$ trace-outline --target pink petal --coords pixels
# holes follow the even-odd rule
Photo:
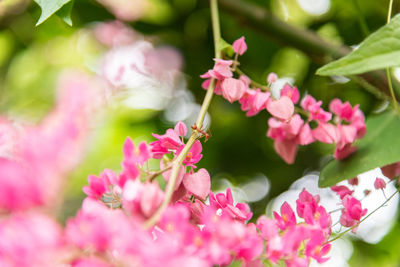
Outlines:
[[[280,155],[283,160],[287,163],[289,164],[293,164],[294,163],[297,152],[297,144],[290,140],[280,141],[275,140],[274,143],[274,148],[278,155]]]
[[[204,200],[206,198],[210,191],[211,185],[210,180],[210,176],[207,170],[203,168],[198,170],[198,172],[191,174],[187,174],[184,176],[183,183],[186,189],[194,195]]]
[[[308,123],[306,123],[302,128],[298,136],[298,140],[297,142],[301,145],[306,145],[310,144],[315,141],[315,140],[312,134],[311,129]]]
[[[187,132],[187,128],[185,124],[183,122],[179,121],[175,126],[174,130],[178,135],[179,136],[185,136]]]
[[[240,54],[238,55],[243,55],[246,50],[247,50],[247,46],[245,42],[245,38],[243,36],[241,37],[235,41],[234,42],[232,46],[233,46],[233,48],[234,52]]]
[[[381,178],[376,178],[376,181],[375,179],[374,185],[375,189],[382,189],[386,188],[386,184],[384,180]]]
[[[132,156],[133,154],[134,149],[134,145],[132,141],[129,137],[127,137],[124,143],[123,148],[123,153],[126,158],[128,158]]]
[[[285,121],[289,120],[292,116],[294,112],[294,105],[290,98],[286,97],[288,96],[284,96],[274,101],[270,101],[268,105],[267,104],[267,109],[273,116],[277,118]]]
[[[246,86],[244,82],[240,80],[233,78],[226,78],[228,79],[224,79],[221,85],[223,97],[232,103],[235,101],[239,100],[244,94],[246,90]]]
[[[163,192],[159,187],[157,183],[149,183],[144,185],[142,193],[142,196],[140,200],[141,209],[143,213],[146,217],[149,217],[154,213],[161,203],[164,197],[164,193]]]

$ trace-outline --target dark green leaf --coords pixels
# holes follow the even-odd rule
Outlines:
[[[331,160],[322,170],[319,179],[319,186],[324,187],[331,186],[343,180],[353,178],[359,174],[363,173],[372,169],[396,162],[400,160],[400,121],[396,114],[393,110],[392,110],[370,117],[367,122],[367,133],[363,139],[356,143],[358,149],[352,156],[342,161]]]
[[[70,19],[70,14],[72,6],[72,0],[34,0],[40,7],[42,12],[40,17],[36,25],[36,26],[39,25],[46,20],[52,15],[58,11],[59,11],[59,9],[61,13],[61,17],[64,21],[70,25],[72,25],[72,23]],[[65,6],[65,10],[60,10],[63,7],[64,6]]]
[[[337,75],[350,75],[364,73],[370,71],[389,67],[400,66],[400,15],[397,15],[392,19],[390,23],[382,27],[364,40],[357,49],[339,60],[332,62],[324,66],[317,70],[317,74],[322,76]]]

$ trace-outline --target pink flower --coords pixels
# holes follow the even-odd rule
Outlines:
[[[354,117],[359,109],[359,105],[355,105],[353,109],[349,102],[342,103],[341,99],[334,98],[329,105],[329,107],[330,111],[336,115],[341,119],[343,119],[348,122],[352,121]]]
[[[215,197],[211,191],[209,196],[210,206],[216,209],[222,209],[222,214],[227,214],[234,219],[241,221],[250,220],[252,216],[252,213],[248,205],[244,203],[239,203],[234,206],[232,194],[230,188],[227,188],[226,192],[226,196],[222,193],[217,194]]]
[[[246,45],[244,36],[243,36],[238,39],[234,41],[232,45],[234,52],[240,55],[243,55],[247,49],[247,45]]]
[[[292,116],[294,112],[294,105],[292,101],[289,97],[285,96],[281,96],[278,100],[273,100],[268,102],[267,107],[268,112],[269,112],[275,117],[279,119],[284,121],[288,121]]]
[[[275,220],[269,219],[265,215],[258,217],[257,223],[257,227],[261,233],[261,235],[266,241],[266,256],[272,263],[276,263],[283,257],[284,249],[285,244],[279,234],[279,229]]]
[[[223,97],[229,101],[231,103],[240,99],[244,94],[246,90],[246,86],[244,82],[240,80],[233,78],[226,78],[228,79],[224,79],[221,85]]]
[[[78,213],[76,217],[68,220],[66,228],[66,237],[67,241],[83,249],[88,248],[95,249],[96,251],[103,252],[113,248],[119,242],[121,242],[124,236],[128,236],[133,234],[135,230],[121,209],[117,209],[113,210],[108,208],[105,205],[87,197],[82,204],[82,208]]]
[[[311,195],[306,189],[303,189],[301,193],[300,192],[299,197],[296,201],[297,207],[297,213],[299,217],[304,218],[304,211],[306,207],[309,207],[311,211],[314,214],[316,212],[318,205],[318,203],[320,199],[319,195],[314,195],[316,196]]]
[[[315,139],[312,134],[312,131],[308,123],[305,123],[301,129],[297,137],[297,143],[301,145],[307,145],[312,143],[316,140]]]
[[[234,75],[233,74],[230,68],[233,62],[232,60],[214,59],[215,63],[216,62],[212,70],[209,70],[209,72],[210,76],[216,79],[221,80],[226,78],[230,78]]]
[[[209,71],[204,74],[199,76],[202,78],[207,79],[202,83],[201,87],[206,90],[210,87],[211,81],[211,77],[210,71]],[[215,84],[214,93],[217,95],[222,95],[221,82],[222,84],[223,78],[222,78],[219,80],[217,79]]]
[[[187,131],[187,127],[186,126],[183,122],[180,121],[175,125],[174,130],[175,131],[177,135],[182,137],[186,135]]]
[[[276,212],[274,212],[274,216],[280,229],[284,231],[287,227],[296,225],[297,223],[295,214],[290,206],[287,202],[284,202],[280,209],[281,211],[281,216]]]
[[[75,260],[71,263],[71,267],[112,267],[111,265],[97,258],[92,257],[90,258],[80,258]]]
[[[94,32],[95,36],[99,42],[110,47],[115,46],[120,46],[127,45],[133,43],[135,37],[135,33],[132,28],[128,27],[123,23],[119,21],[109,21],[111,22],[100,23],[94,27]]]
[[[54,110],[37,125],[15,128],[18,126],[5,123],[0,129],[0,170],[0,210],[16,210],[25,209],[35,206],[53,203],[59,195],[64,175],[80,162],[85,147],[84,143],[88,132],[89,118],[93,116],[93,112],[101,103],[102,98],[94,93],[99,90],[98,84],[89,77],[75,72],[70,72],[62,76],[58,87],[56,104]]]
[[[302,243],[306,240],[310,238],[310,228],[305,225],[297,225],[287,229],[283,234],[282,239],[284,246],[284,250],[285,258],[290,259],[296,258],[298,253],[298,251]]]
[[[300,96],[299,92],[297,88],[298,87],[292,87],[288,84],[286,83],[280,93],[281,97],[284,96],[286,96],[290,98],[294,104],[297,104],[299,100]]]
[[[269,129],[266,135],[274,140],[274,148],[277,153],[289,164],[293,163],[296,157],[298,144],[306,144],[310,142],[314,141],[312,137],[306,135],[310,130],[308,124],[304,124],[304,122],[298,114],[295,114],[288,122],[284,122],[277,120],[274,118],[270,118],[268,122],[269,126]]]
[[[138,180],[133,181],[129,179],[126,183],[123,189],[122,198],[123,205],[126,210],[130,211],[132,215],[140,220],[150,217],[157,209],[162,202],[164,198],[164,193],[156,182],[150,182],[142,183]]]
[[[123,150],[124,158],[121,164],[123,170],[120,176],[120,185],[123,186],[125,182],[129,179],[136,179],[139,174],[139,170],[138,165],[142,166],[150,157],[150,149],[145,142],[140,143],[138,147],[138,151],[135,150],[135,147],[131,139],[128,137],[124,143]]]
[[[357,132],[357,129],[351,125],[346,125],[338,124],[337,127],[337,141],[336,139],[337,147],[338,149],[342,149],[345,145],[353,143],[355,141]]]
[[[305,110],[309,112],[310,112],[310,118],[311,120],[315,120],[319,122],[324,123],[328,122],[332,118],[332,114],[323,110],[321,107],[322,103],[322,101],[316,101],[312,96],[308,95],[307,95],[302,99],[301,103],[301,107]]]
[[[23,213],[15,213],[11,215],[0,218],[0,263],[6,262],[5,266],[15,267],[24,266],[44,266],[49,267],[55,265],[49,264],[57,261],[58,253],[62,253],[61,249],[63,244],[63,237],[61,227],[52,219],[38,212],[27,212]]]
[[[345,186],[341,185],[334,185],[336,186],[332,186],[331,189],[332,190],[337,193],[340,197],[340,199],[343,199],[346,195],[350,195],[350,196],[352,195],[354,191],[351,190]]]
[[[246,90],[242,97],[242,98],[239,99],[240,105],[241,103],[241,108],[243,111],[247,111],[246,116],[253,116],[259,113],[260,111],[265,109],[269,100],[270,96],[270,92],[261,92],[260,89],[254,90],[247,88],[246,89]]]
[[[196,168],[195,164],[199,162],[201,159],[203,155],[201,154],[202,150],[202,146],[200,141],[198,140],[196,140],[184,159],[183,164],[190,167]],[[185,146],[181,146],[177,149],[176,154],[177,155],[179,155],[182,150],[184,147]]]
[[[367,213],[367,209],[362,209],[361,202],[355,198],[349,195],[346,195],[342,200],[343,205],[344,207],[342,210],[342,214],[340,218],[340,222],[343,226],[347,227],[351,227],[358,224],[359,223],[361,218]],[[351,231],[356,232],[357,228],[356,226],[355,228]]]
[[[100,199],[105,191],[106,193],[106,188],[105,184],[103,180],[93,175],[90,175],[88,178],[89,186],[87,186],[83,187],[83,191],[90,197],[97,199]]]
[[[376,178],[376,181],[375,179],[374,185],[375,189],[382,189],[386,188],[386,184],[384,180],[381,178]]]
[[[311,226],[315,226],[315,228],[322,231],[326,237],[329,237],[331,233],[332,220],[330,215],[323,206],[318,206],[315,211],[313,211],[311,206],[305,206],[304,211],[304,217],[305,223],[306,223]]]
[[[163,155],[170,153],[171,150],[177,150],[180,146],[184,145],[184,144],[180,137],[182,132],[180,132],[180,130],[184,130],[182,125],[181,125],[179,121],[175,127],[178,130],[168,129],[164,135],[152,134],[154,137],[158,139],[159,140],[151,143],[150,144],[152,155],[152,157],[157,159],[162,158]]]
[[[329,123],[320,123],[317,128],[313,129],[312,132],[313,137],[317,140],[324,143],[328,143],[328,144],[337,142],[338,138],[338,132],[337,128],[333,125]]]
[[[305,251],[305,255],[314,259],[319,263],[327,262],[326,261],[330,258],[324,257],[329,251],[331,246],[331,244],[330,243],[326,243],[326,239],[324,235],[321,231],[316,230],[312,232],[310,240],[307,243]]]
[[[288,140],[292,140],[295,144],[297,140],[297,137],[302,129],[303,123],[304,123],[300,116],[301,115],[295,114],[290,121],[286,122],[279,121],[274,118],[270,118],[268,122],[269,128],[268,133],[267,131],[267,136],[273,139],[281,141]]]
[[[270,84],[275,83],[278,79],[278,77],[276,73],[272,72],[268,74],[267,78],[267,82]]]

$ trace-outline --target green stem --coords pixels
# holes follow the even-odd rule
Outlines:
[[[373,85],[374,84],[369,83],[364,79],[358,76],[349,76],[350,79],[361,86],[367,91],[372,94],[377,98],[382,100],[386,100],[390,101],[391,99],[388,95],[384,94],[381,90]]]
[[[378,210],[387,204],[399,191],[397,189],[391,196],[378,207],[366,216],[359,222],[355,225],[351,227],[345,231],[339,234],[339,235],[332,239],[327,241],[327,243],[332,242],[340,238],[345,234],[357,227],[364,221]]]
[[[172,168],[172,164],[171,164],[166,167],[157,171],[151,172],[149,174],[146,179],[146,181],[150,181],[151,182],[159,175]]]
[[[393,102],[394,107],[400,119],[400,113],[397,101],[392,84],[391,76],[390,72],[390,68],[386,68],[386,74],[388,82],[388,85]],[[393,2],[393,0],[389,0],[388,14],[387,17],[387,24],[390,22],[391,18]]]
[[[158,222],[161,217],[163,212],[168,206],[170,202],[172,197],[179,172],[180,167],[182,163],[190,149],[197,139],[199,131],[194,130],[191,135],[180,154],[178,156],[174,161],[172,165],[171,175],[168,182],[165,193],[164,199],[160,206],[157,210],[145,223],[145,227],[149,228],[153,226]],[[210,3],[212,26],[214,40],[215,58],[221,58],[221,54],[218,48],[218,43],[221,37],[219,19],[218,9],[218,5],[217,0],[210,0]],[[205,116],[212,99],[215,85],[216,82],[214,78],[211,81],[199,113],[196,123],[196,129],[201,129],[204,121]]]
[[[359,21],[360,27],[364,35],[364,37],[367,37],[370,33],[365,19],[361,12],[361,9],[359,5],[357,0],[353,0],[353,4],[355,8],[357,15]]]
[[[239,68],[237,67],[236,66],[235,71],[238,75],[244,75],[248,77],[249,77],[249,78],[251,82],[250,84],[257,88],[258,88],[264,91],[269,91],[272,89],[266,85],[264,85],[255,81],[252,79]]]
[[[394,90],[392,84],[391,76],[390,72],[390,68],[386,68],[386,74],[388,82],[388,85],[392,99],[394,108],[395,108],[396,112],[400,119],[400,113],[397,100],[395,94],[394,95]]]
[[[389,0],[388,14],[387,17],[387,24],[389,23],[391,19],[392,9],[393,4],[393,0]]]

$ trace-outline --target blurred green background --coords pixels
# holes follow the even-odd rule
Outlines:
[[[91,64],[107,50],[92,38],[89,33],[95,23],[114,20],[115,16],[98,1],[76,0],[72,10],[73,27],[68,26],[56,15],[35,28],[41,10],[33,1],[21,0],[2,0],[0,4],[0,111],[6,116],[37,122],[51,109],[58,75],[66,68],[77,68],[91,72]],[[332,146],[318,143],[300,149],[294,165],[286,165],[273,150],[272,140],[266,138],[268,116],[265,111],[254,117],[247,118],[237,103],[231,104],[218,96],[213,99],[209,112],[211,119],[210,129],[212,136],[203,146],[203,158],[197,166],[209,169],[216,191],[226,179],[234,186],[239,187],[261,174],[268,178],[270,189],[262,199],[250,204],[256,217],[264,213],[269,201],[287,189],[297,179],[312,171],[318,171],[334,151]],[[295,49],[289,44],[282,45],[277,38],[269,38],[268,33],[249,27],[234,15],[220,8],[222,37],[230,43],[244,34],[249,48],[247,53],[240,58],[241,68],[255,80],[264,82],[269,72],[274,71],[281,77],[291,78],[303,94],[307,92],[326,103],[336,96],[353,104],[359,104],[367,116],[384,103],[352,81],[345,83],[334,82],[331,78],[315,76],[315,70],[321,65],[301,51]],[[213,47],[208,1],[202,0],[148,0],[149,7],[139,18],[126,21],[127,25],[159,44],[168,44],[178,49],[184,58],[183,72],[187,83],[187,89],[193,93],[196,103],[201,103],[205,92],[201,87],[202,78],[198,77],[212,67]],[[316,32],[330,42],[338,44],[357,45],[370,33],[386,23],[388,0],[243,0],[267,10],[283,21]],[[174,124],[167,120],[163,110],[139,110],[120,105],[112,105],[105,113],[101,123],[95,124],[85,160],[69,177],[65,204],[59,219],[64,220],[75,213],[84,197],[82,189],[89,174],[98,174],[105,168],[119,170],[122,157],[121,148],[126,136],[131,136],[136,143],[142,140],[152,141],[151,133],[162,133]],[[354,252],[349,262],[351,266],[399,266],[400,227],[397,222],[390,233],[377,244],[369,244],[354,240]],[[400,4],[395,1],[394,13],[399,12]]]

